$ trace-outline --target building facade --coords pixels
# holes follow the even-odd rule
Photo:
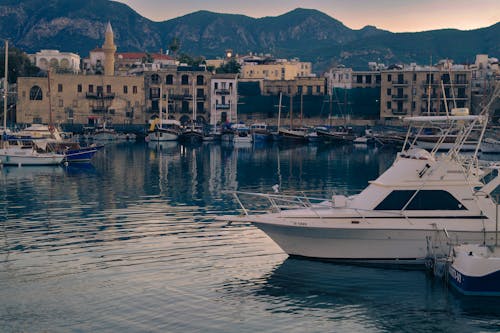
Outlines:
[[[122,77],[93,75],[50,74],[50,94],[49,90],[49,80],[45,77],[18,77],[17,123],[50,123],[51,119],[54,124],[73,124],[92,125],[106,121],[109,124],[132,125],[145,124],[144,77]]]
[[[238,123],[238,94],[237,90],[238,84],[238,74],[216,74],[211,78],[210,87],[210,99],[211,103],[210,112],[210,124],[213,125],[228,123]]]
[[[47,71],[51,69],[55,71],[64,71],[69,72],[76,73],[80,72],[80,56],[74,53],[66,52],[61,52],[57,50],[42,50],[34,55],[34,64],[42,70]]]
[[[144,77],[146,104],[145,106],[148,119],[158,115],[160,110],[160,104],[164,111],[168,111],[168,117],[186,123],[193,119],[200,122],[208,122],[210,118],[210,80],[213,74],[207,71],[204,67],[172,66],[172,67],[144,73]]]
[[[380,111],[380,118],[384,119],[391,118],[398,118],[407,116],[430,115],[445,115],[445,113],[455,107],[465,107],[470,109],[471,105],[471,71],[467,69],[463,68],[438,69],[437,67],[414,67],[406,69],[381,71],[381,78]]]
[[[290,61],[283,61],[276,61],[267,63],[253,62],[245,62],[241,64],[240,75],[242,79],[253,79],[276,80],[292,80],[299,77],[309,77],[314,76],[312,73],[312,65],[310,62]]]

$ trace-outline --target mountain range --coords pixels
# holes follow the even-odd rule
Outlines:
[[[358,69],[365,69],[369,60],[388,64],[416,62],[422,64],[428,64],[431,58],[435,60],[447,58],[452,59],[457,63],[473,62],[476,54],[483,53],[498,57],[500,53],[500,22],[489,27],[465,31],[449,29],[410,33],[394,33],[369,26],[356,30],[348,28],[341,22],[317,10],[299,8],[276,17],[253,18],[244,15],[222,14],[205,11],[198,11],[184,16],[161,22],[155,22],[143,17],[123,3],[106,0],[13,0],[0,0],[0,38],[8,39],[17,47],[31,54],[45,48],[77,53],[85,57],[91,49],[103,44],[106,22],[111,22],[119,52],[143,51],[150,52],[166,51],[174,36],[181,42],[179,52],[209,58],[221,57],[228,48],[239,54],[256,53],[268,53],[279,58],[297,57],[304,61],[311,61],[315,71],[319,72],[333,65],[341,64]]]

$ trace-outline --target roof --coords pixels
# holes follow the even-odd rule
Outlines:
[[[117,53],[117,56],[121,58],[122,59],[128,60],[132,60],[141,59],[146,56],[146,52],[129,52],[125,53]],[[174,58],[168,55],[164,54],[156,53],[150,54],[150,56],[155,60],[175,60]]]

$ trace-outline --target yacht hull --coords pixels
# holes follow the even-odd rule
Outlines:
[[[446,256],[449,252],[449,246],[443,230],[440,231],[431,227],[428,221],[426,227],[406,229],[376,227],[366,228],[304,227],[256,222],[251,222],[265,233],[285,252],[289,255],[316,259],[329,260],[380,262],[393,262],[422,264],[430,251],[429,245],[433,247],[432,252],[439,256]],[[450,238],[464,242],[482,242],[485,237],[482,227],[478,225],[476,230],[453,230],[447,229]],[[494,242],[494,231],[486,235],[486,239]],[[446,222],[439,221],[440,226],[446,226]],[[470,224],[478,221],[464,221],[464,223]]]

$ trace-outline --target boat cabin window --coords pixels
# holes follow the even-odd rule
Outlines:
[[[406,210],[466,210],[466,208],[452,195],[449,192],[441,190],[420,190],[411,201],[406,208]],[[375,210],[402,210],[415,193],[415,190],[397,190],[390,193],[381,203],[376,206]]]

